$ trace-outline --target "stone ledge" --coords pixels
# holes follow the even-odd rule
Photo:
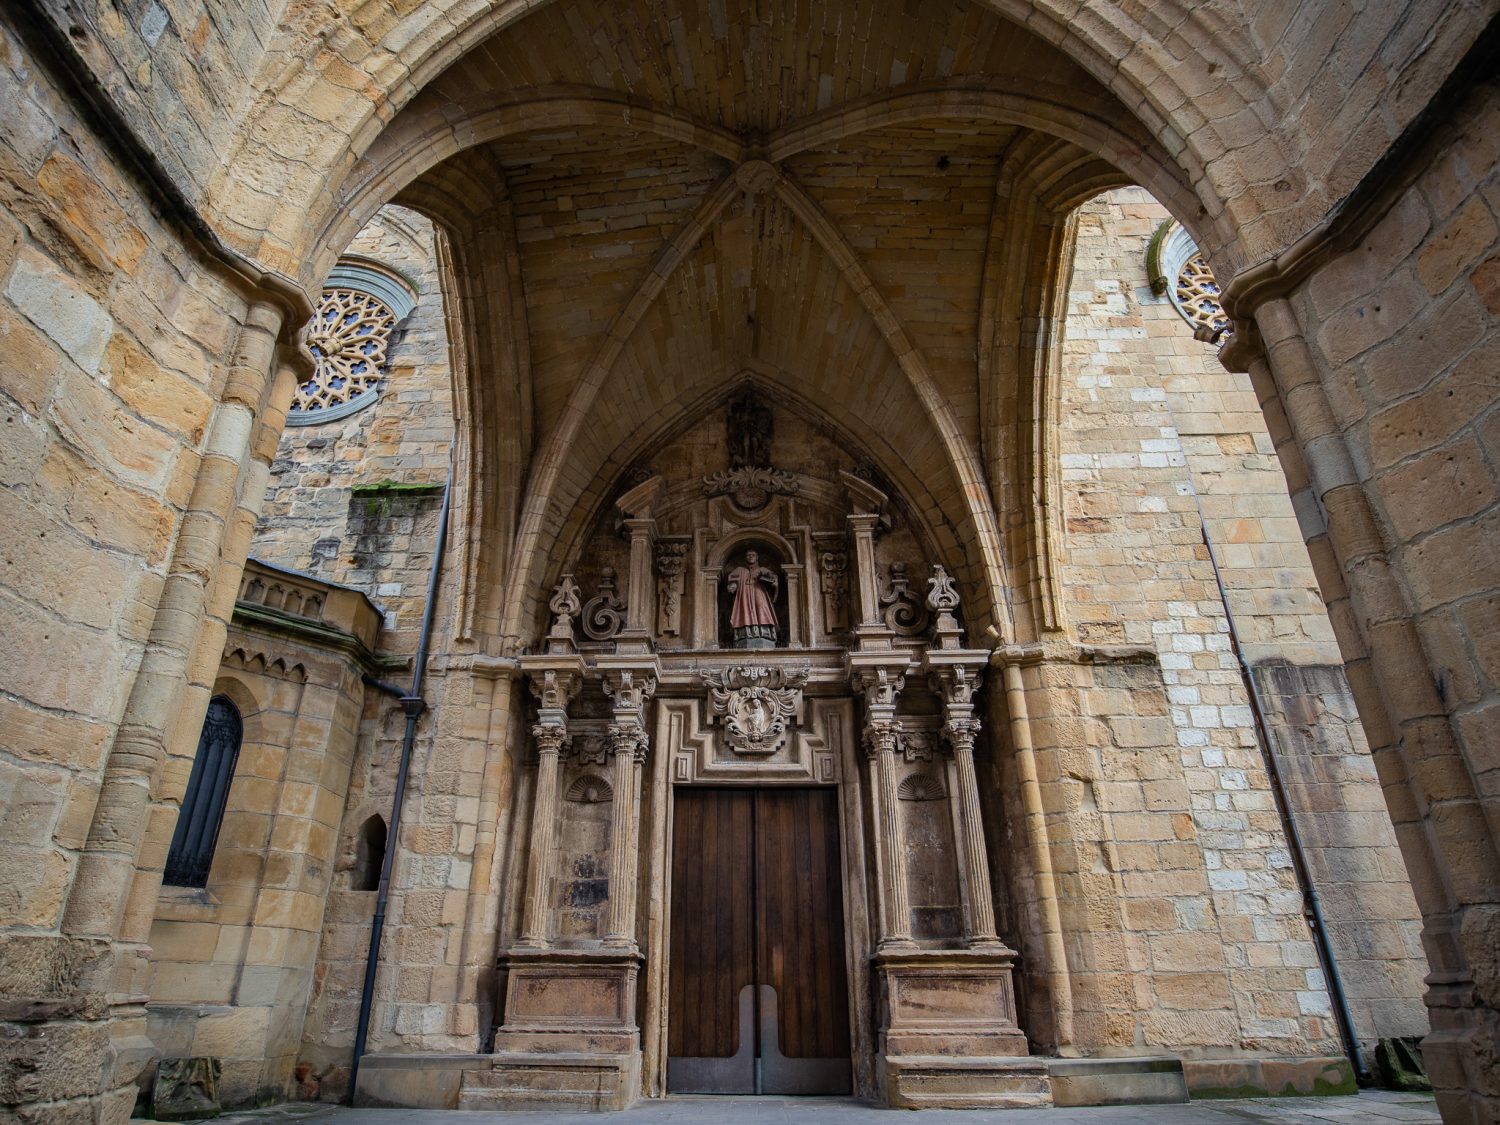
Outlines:
[[[1356,1093],[1357,1087],[1349,1060],[1341,1056],[1327,1057],[1219,1059],[1215,1060],[1185,1060],[1182,1065],[1188,1089],[1193,1098],[1236,1098],[1278,1096],[1337,1095]]]
[[[1184,1103],[1190,1099],[1182,1061],[1173,1055],[1130,1058],[1046,1059],[1055,1105],[1062,1106],[1093,1106]]]
[[[352,1104],[361,1108],[453,1109],[457,1107],[460,1089],[467,1071],[487,1071],[492,1065],[492,1056],[460,1053],[415,1053],[403,1054],[366,1055],[361,1059]]]

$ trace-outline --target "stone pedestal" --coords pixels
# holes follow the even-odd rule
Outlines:
[[[899,1108],[1027,1107],[1053,1104],[1045,1062],[1029,1057],[1026,1039],[1016,1022],[1012,972],[1015,953],[1003,946],[985,949],[883,951],[874,957],[879,976],[882,1028],[877,1053],[878,1081],[886,1104]]]
[[[637,951],[613,949],[515,949],[505,958],[508,974],[503,1025],[497,1030],[490,1070],[465,1072],[458,1104],[463,1109],[607,1110],[628,1108],[639,1097],[641,1056],[639,1031],[636,1025],[636,979],[643,958]]]

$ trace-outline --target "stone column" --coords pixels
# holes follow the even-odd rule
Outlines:
[[[576,656],[522,657],[522,666],[531,677],[531,687],[538,700],[538,721],[530,731],[539,755],[531,822],[530,847],[527,871],[526,896],[523,903],[520,945],[527,948],[546,948],[550,941],[548,932],[549,896],[559,817],[558,788],[560,757],[569,741],[567,706],[582,684],[583,661]]]
[[[1032,862],[1037,907],[1046,960],[1051,1015],[1058,1048],[1070,1050],[1074,1039],[1074,1012],[1070,973],[1065,947],[1049,837],[1036,764],[1024,683],[1019,662],[1042,659],[1040,649],[998,648],[990,655],[990,663],[1001,667],[1011,734],[1013,764],[1019,785],[1023,811],[1023,825]]]
[[[1445,1115],[1457,1120],[1480,1102],[1472,1088],[1500,1100],[1500,1079],[1493,1078],[1495,1044],[1500,1043],[1500,1007],[1491,982],[1500,977],[1494,934],[1500,926],[1500,858],[1474,778],[1477,768],[1453,728],[1452,702],[1443,694],[1428,645],[1441,654],[1449,642],[1423,630],[1407,583],[1420,583],[1422,564],[1392,562],[1406,544],[1387,536],[1371,498],[1368,474],[1355,462],[1317,360],[1295,309],[1286,298],[1275,298],[1254,309],[1272,380],[1304,464],[1344,586],[1329,597],[1328,566],[1317,567],[1334,627],[1349,662],[1346,670],[1424,922],[1423,939],[1431,970],[1426,1000],[1433,1029],[1424,1040],[1424,1058]],[[1336,603],[1347,589],[1347,607]]]
[[[851,614],[852,622],[861,648],[890,648],[891,636],[882,619],[874,549],[875,535],[883,520],[881,512],[889,497],[868,482],[848,472],[840,472],[840,479],[850,506],[850,514],[846,517],[850,532],[853,574],[852,585],[855,605]]]
[[[895,717],[896,699],[904,683],[904,666],[868,665],[852,670],[853,685],[865,695],[864,741],[871,763],[871,796],[876,854],[877,890],[881,908],[879,949],[913,947],[904,836],[898,802],[894,759],[901,727]]]
[[[548,896],[551,874],[551,861],[555,846],[559,761],[561,753],[569,738],[563,724],[539,723],[532,727],[531,733],[537,747],[538,763],[531,823],[530,850],[527,877],[527,894],[523,911],[521,944],[544,949],[548,943]]]
[[[609,752],[613,757],[612,770],[613,798],[611,808],[608,909],[604,945],[634,950],[637,946],[635,934],[636,904],[637,817],[641,768],[650,746],[645,724],[646,705],[655,690],[659,673],[654,663],[644,666],[600,658],[604,686],[612,701],[612,722],[609,729]]]
[[[965,941],[970,947],[997,943],[991,887],[973,756],[975,740],[981,725],[977,717],[948,717],[943,729],[953,754],[957,780],[959,815],[954,834],[960,840],[964,859]]]
[[[626,623],[616,639],[619,651],[646,652],[651,648],[656,624],[656,589],[653,571],[653,552],[657,527],[653,512],[663,484],[661,476],[653,476],[617,497],[616,504],[627,517],[624,522],[630,541],[629,570],[626,586]]]
[[[978,670],[989,658],[984,651],[951,651],[927,654],[930,687],[943,700],[944,716],[943,733],[952,754],[957,794],[954,833],[961,866],[965,943],[973,948],[998,944],[991,886],[973,753],[981,722],[974,712],[974,698],[983,680]]]
[[[873,514],[855,514],[847,517],[850,529],[855,577],[854,587],[856,596],[859,629],[883,627],[880,611],[878,586],[875,573],[874,530],[879,517]]]
[[[629,573],[626,590],[626,623],[617,640],[619,646],[644,650],[652,644],[655,621],[655,585],[653,571],[653,551],[657,524],[653,518],[630,518],[623,521],[630,535]]]
[[[126,900],[136,874],[136,858],[146,833],[152,793],[167,753],[167,741],[187,687],[190,667],[208,606],[209,582],[221,563],[240,482],[252,454],[258,414],[275,367],[282,313],[275,304],[263,302],[249,306],[223,397],[214,412],[201,448],[201,461],[177,538],[148,641],[107,762],[92,822],[64,914],[63,931],[74,935],[109,938],[119,934]]]

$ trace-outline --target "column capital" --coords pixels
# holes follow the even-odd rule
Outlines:
[[[559,755],[565,752],[572,739],[564,723],[553,721],[543,721],[531,726],[531,734],[539,753]]]
[[[608,752],[611,756],[628,755],[638,762],[644,762],[649,748],[649,739],[644,729],[639,723],[612,723],[608,728],[607,735]]]
[[[846,659],[846,671],[852,688],[863,696],[867,708],[893,708],[912,666],[906,655],[888,652],[870,653],[850,652]]]
[[[893,756],[899,745],[903,725],[897,720],[886,718],[874,718],[867,721],[863,729],[864,744],[868,755],[872,757],[889,754]]]
[[[952,750],[956,753],[972,754],[982,724],[980,720],[971,716],[955,717],[946,720],[942,728],[943,735]]]
[[[923,667],[930,687],[944,702],[946,711],[949,707],[972,707],[974,697],[982,683],[982,673],[990,658],[990,653],[984,650],[948,649],[944,650],[929,650],[923,658]]]

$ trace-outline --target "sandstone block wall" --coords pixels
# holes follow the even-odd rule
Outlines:
[[[0,379],[5,427],[0,492],[12,528],[0,585],[5,686],[0,703],[0,759],[8,840],[0,956],[38,971],[0,973],[19,1022],[6,1024],[10,1041],[61,1059],[78,1047],[78,1065],[33,1064],[38,1076],[5,1089],[4,1104],[47,1102],[53,1110],[124,1119],[135,1097],[131,1082],[151,1053],[144,1031],[145,943],[184,771],[163,767],[191,761],[290,381],[296,355],[277,346],[287,306],[233,274],[213,267],[95,132],[45,61],[33,56],[8,22],[0,32],[0,98],[8,108],[0,151],[0,331],[7,343]]]
[[[1229,984],[1221,1014],[1235,1011],[1242,1045],[1285,1050],[1335,1036],[1322,975],[1313,955],[1238,661],[1230,649],[1226,613],[1202,537],[1205,528],[1216,544],[1227,598],[1248,659],[1269,689],[1271,734],[1334,932],[1358,1030],[1362,1038],[1422,1033],[1421,989],[1427,963],[1417,942],[1419,923],[1388,822],[1373,814],[1383,804],[1366,745],[1344,719],[1353,706],[1292,505],[1249,379],[1227,373],[1165,297],[1152,296],[1144,268],[1147,242],[1167,214],[1144,193],[1132,189],[1103,196],[1080,209],[1062,386],[1065,588],[1080,640],[1143,646],[1155,659],[1105,676],[1116,688],[1105,695],[1098,669],[1085,677],[1080,709],[1097,717],[1081,741],[1117,754],[1134,745],[1171,748],[1152,785],[1140,786],[1142,762],[1094,762],[1057,772],[1063,806],[1076,817],[1107,818],[1088,835],[1105,850],[1139,831],[1159,844],[1136,867],[1149,881],[1182,865],[1159,853],[1163,840],[1196,854],[1169,922],[1188,931],[1215,930]],[[1117,825],[1110,816],[1175,811],[1178,823]],[[1123,769],[1131,780],[1114,796],[1087,791]],[[1126,929],[1152,932],[1137,908],[1130,908]],[[1163,1013],[1174,1008],[1169,996],[1157,997]],[[1080,830],[1063,822],[1065,839]]]
[[[416,295],[416,306],[396,328],[377,402],[345,418],[288,428],[282,433],[250,552],[261,560],[365,591],[384,614],[381,649],[390,654],[414,653],[429,576],[442,488],[448,473],[454,421],[447,324],[433,228],[429,220],[403,207],[384,208],[346,250],[349,261],[371,260],[407,279]]]

